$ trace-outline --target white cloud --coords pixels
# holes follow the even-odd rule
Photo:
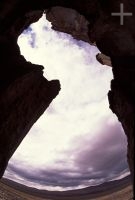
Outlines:
[[[93,143],[92,140],[96,138],[99,140],[103,140],[102,135],[99,131],[102,127],[111,127],[106,125],[106,122],[117,125],[117,119],[114,114],[110,111],[107,96],[107,94],[110,88],[110,82],[113,76],[111,68],[107,66],[101,66],[96,60],[95,56],[98,52],[97,48],[81,41],[77,42],[70,36],[66,34],[53,31],[49,22],[47,22],[44,17],[39,20],[39,22],[32,25],[30,31],[25,31],[25,33],[21,35],[18,41],[22,53],[28,61],[45,66],[44,75],[48,80],[59,79],[61,84],[61,90],[59,94],[44,114],[32,128],[13,156],[8,165],[16,165],[13,163],[23,163],[23,168],[20,164],[19,168],[25,171],[26,168],[50,170],[54,171],[57,169],[64,170],[71,175],[79,173],[77,163],[72,162],[76,154],[75,149],[78,148],[78,144],[74,143],[75,138],[79,138],[87,139]],[[29,183],[43,189],[51,188],[56,189],[62,189],[61,185],[63,180],[63,189],[80,188],[82,184],[84,186],[93,183],[94,180],[85,180],[79,181],[80,185],[66,186],[66,180],[60,179],[61,183],[56,186],[46,185],[44,179],[44,185],[39,183],[32,183],[28,180],[22,180],[27,184]],[[83,148],[80,140],[80,151],[83,155]],[[10,174],[10,178],[14,178],[14,174]],[[8,175],[8,169],[4,176]],[[84,175],[81,170],[81,175],[83,178]],[[122,148],[126,149],[126,145]],[[38,172],[36,176],[40,176]],[[106,130],[106,133],[111,130]],[[123,134],[122,137],[126,140]],[[97,183],[98,179],[94,182]]]

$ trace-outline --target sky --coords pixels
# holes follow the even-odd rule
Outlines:
[[[46,111],[33,126],[27,135],[10,160],[4,176],[10,179],[23,184],[40,189],[55,190],[67,190],[83,188],[88,186],[100,184],[104,182],[121,178],[129,174],[127,162],[127,140],[120,123],[115,115],[110,111],[107,94],[110,89],[110,82],[113,77],[111,67],[102,65],[97,61],[95,56],[99,51],[96,47],[82,41],[77,41],[67,34],[58,32],[51,29],[51,23],[47,21],[44,15],[38,22],[33,24],[26,30],[22,34],[18,39],[18,43],[20,47],[21,53],[30,62],[44,66],[44,76],[49,80],[56,79],[60,80],[61,88],[59,95],[55,98]]]

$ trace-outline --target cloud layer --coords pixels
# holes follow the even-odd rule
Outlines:
[[[127,142],[122,128],[115,115],[110,111],[108,103],[107,94],[110,88],[110,81],[112,78],[112,72],[110,67],[100,65],[96,60],[95,56],[98,52],[98,49],[84,42],[75,40],[70,36],[66,34],[53,31],[50,23],[46,21],[45,16],[36,23],[30,26],[20,37],[18,41],[21,51],[27,60],[45,66],[44,75],[48,80],[59,79],[61,84],[61,90],[59,94],[44,114],[32,128],[13,156],[9,163],[5,176],[21,183],[43,189],[56,190],[64,190],[84,187],[97,184],[114,179],[120,178],[129,173],[126,158],[126,150]]]

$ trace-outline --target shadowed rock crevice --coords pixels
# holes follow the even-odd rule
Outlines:
[[[72,34],[76,39],[80,39],[96,45],[103,54],[110,57],[112,65],[114,77],[109,94],[110,109],[116,114],[124,129],[128,139],[128,158],[129,166],[133,177],[134,171],[133,157],[134,153],[134,141],[135,107],[134,103],[135,97],[134,95],[135,91],[135,71],[134,67],[135,61],[135,31],[134,27],[135,19],[135,4],[133,0],[123,0],[126,10],[133,13],[133,17],[126,17],[123,27],[121,26],[119,17],[112,17],[110,12],[118,12],[119,10],[120,1],[112,1],[93,0],[95,1],[83,0],[74,1],[52,0],[27,1],[21,0],[13,0],[12,3],[8,0],[0,2],[0,50],[1,54],[0,65],[1,69],[0,78],[0,108],[1,112],[0,117],[0,176],[2,176],[7,165],[8,161],[16,149],[31,127],[42,114],[51,102],[56,96],[60,89],[59,81],[48,81],[43,77],[42,66],[32,64],[24,59],[20,54],[19,48],[17,44],[17,39],[21,32],[25,29],[32,23],[37,21],[45,10],[48,20],[49,18],[55,30],[61,31]],[[67,9],[71,8],[72,17],[68,15],[68,11],[60,7],[64,7]],[[66,18],[68,23],[62,22],[61,24],[61,14]],[[59,19],[57,13],[59,13],[60,17]],[[75,24],[70,23],[72,20]]]
[[[43,77],[43,66],[35,65],[31,63],[26,61],[24,57],[20,55],[20,51],[17,42],[17,37],[16,39],[10,35],[4,36],[3,34],[0,38],[0,47],[1,57],[0,64],[1,68],[0,79],[0,108],[1,112],[0,117],[0,176],[2,176],[7,166],[10,157],[11,157],[18,146],[33,125],[42,114],[59,92],[60,88],[60,84],[58,80],[49,81]]]

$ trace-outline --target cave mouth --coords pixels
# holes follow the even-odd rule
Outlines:
[[[103,66],[96,61],[96,55],[99,51],[96,47],[91,46],[87,43],[73,39],[70,35],[52,30],[51,25],[43,16],[37,23],[33,24],[26,30],[22,34],[19,38],[18,43],[20,47],[21,53],[27,60],[33,63],[45,66],[44,75],[48,80],[59,79],[61,84],[61,92],[51,104],[44,114],[32,128],[12,157],[5,173],[5,176],[23,184],[41,189],[56,190],[67,190],[83,188],[88,186],[97,185],[112,180],[121,178],[129,173],[126,157],[127,147],[127,140],[122,128],[116,117],[109,108],[107,94],[110,88],[110,82],[112,78],[112,72],[111,68],[107,66]]]

